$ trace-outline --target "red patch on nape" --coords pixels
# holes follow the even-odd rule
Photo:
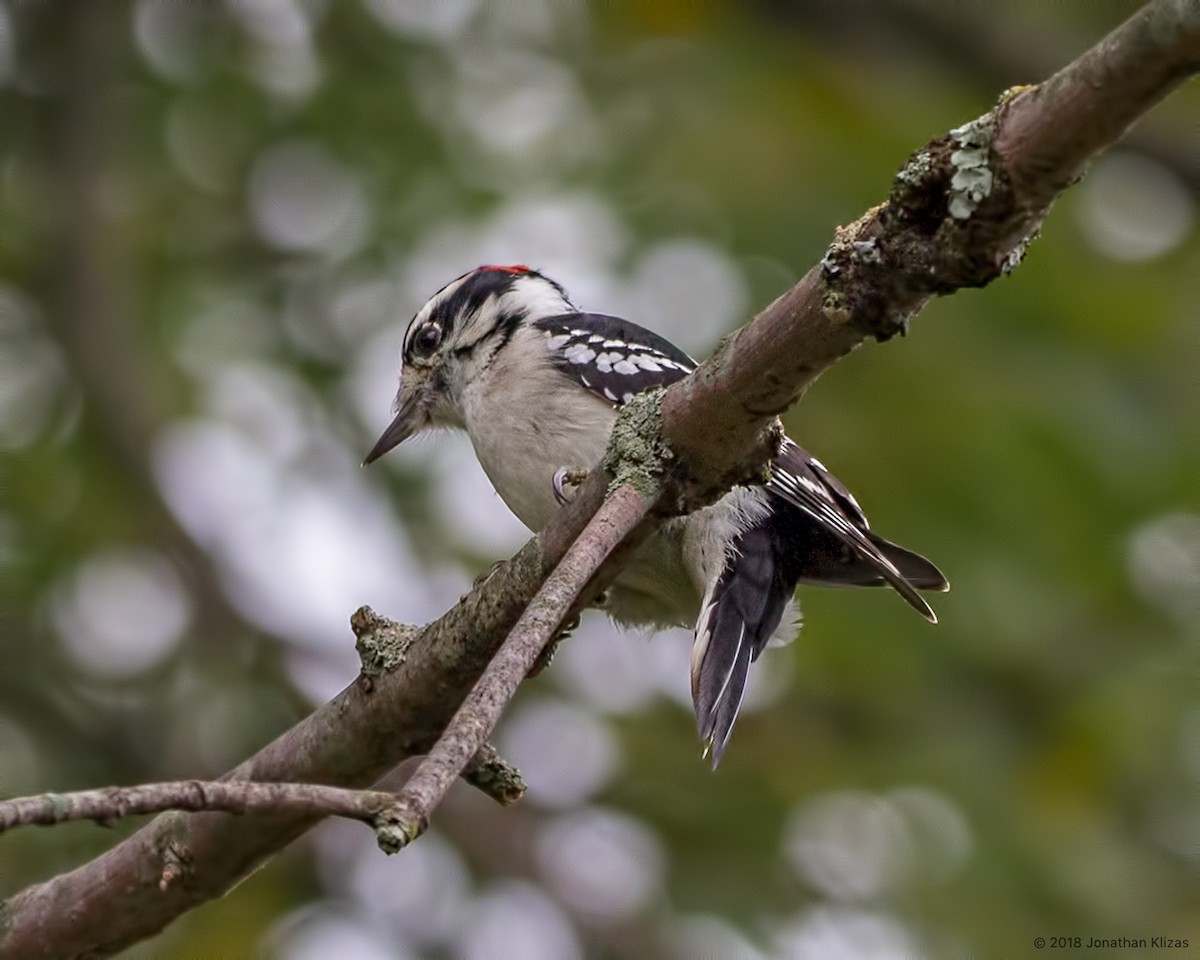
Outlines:
[[[507,266],[499,265],[487,265],[479,267],[477,272],[497,271],[520,274],[531,273],[533,269],[523,264],[521,264]]]

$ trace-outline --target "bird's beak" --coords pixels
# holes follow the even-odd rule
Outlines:
[[[417,393],[413,392],[403,400],[394,418],[362,462],[364,467],[378,459],[419,430],[420,406]]]

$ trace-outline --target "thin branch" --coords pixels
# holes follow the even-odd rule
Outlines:
[[[472,756],[476,755],[519,686],[604,561],[641,522],[654,501],[630,485],[620,485],[609,497],[545,582],[435,745],[397,796],[395,804],[381,817],[388,826],[378,829],[379,844],[388,852],[397,852],[426,829],[431,814]]]
[[[341,816],[373,825],[379,814],[393,803],[395,795],[380,791],[364,791],[314,784],[187,780],[122,787],[113,787],[68,793],[51,793],[0,802],[0,833],[25,825],[48,826],[65,822],[90,819],[106,827],[122,817],[175,810],[222,812],[236,815],[265,812],[310,816]]]
[[[255,813],[316,817],[341,816],[374,826],[381,846],[393,853],[419,835],[455,778],[461,776],[504,804],[519,799],[525,789],[518,772],[485,741],[511,697],[604,561],[643,519],[652,501],[630,486],[620,486],[600,509],[539,591],[431,752],[399,794],[304,783],[262,783],[240,780],[204,781],[192,780],[39,795],[0,801],[0,834],[22,825],[51,825],[90,818],[105,827],[126,816],[174,811],[217,812],[241,815]],[[164,890],[179,878],[179,864],[165,863],[160,888]],[[355,617],[381,629],[382,617],[360,610]]]
[[[404,760],[428,752],[538,588],[602,503],[609,479],[602,472],[589,477],[552,523],[455,607],[420,631],[396,668],[374,675],[368,684],[359,680],[222,778],[263,782],[318,782],[366,788]],[[151,935],[193,907],[221,896],[269,857],[321,821],[318,815],[271,812],[240,816],[172,814],[159,817],[99,857],[74,870],[25,889],[0,904],[0,959],[113,954]]]
[[[993,112],[918,151],[898,178],[888,202],[840,233],[825,260],[692,375],[669,389],[662,403],[663,431],[675,454],[673,476],[686,478],[693,497],[716,496],[723,482],[759,472],[772,451],[771,422],[821,373],[870,335],[882,340],[902,331],[927,299],[967,285],[982,285],[1012,266],[1054,197],[1135,118],[1196,69],[1200,59],[1200,0],[1155,0],[1090,52],[1042,86],[1003,101]],[[234,771],[226,779],[314,782],[366,787],[403,758],[424,752],[433,743],[543,581],[598,508],[613,474],[600,466],[538,537],[451,611],[421,632],[399,667],[374,679],[371,691],[354,684]],[[24,890],[0,905],[0,958],[112,954],[152,934],[190,908],[220,895],[318,820],[313,815],[271,813],[239,816],[175,814],[158,818],[118,846],[72,872]],[[995,189],[963,218],[949,213],[965,147],[978,140],[965,159],[990,172]],[[181,879],[160,890],[164,873]]]
[[[397,623],[379,615],[368,606],[362,606],[351,617],[351,627],[356,637],[356,648],[360,658],[359,686],[366,693],[374,689],[375,678],[394,670],[404,663],[415,639],[421,634],[422,628],[413,625]],[[524,795],[526,787],[519,771],[490,745],[484,743],[462,773],[464,780],[502,805],[513,804]]]

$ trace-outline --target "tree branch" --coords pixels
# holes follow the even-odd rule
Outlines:
[[[430,816],[470,758],[476,754],[497,723],[502,712],[603,562],[640,524],[654,501],[631,486],[621,485],[612,493],[534,597],[436,744],[400,792],[378,833],[381,846],[392,854],[424,832]]]
[[[126,816],[164,812],[168,810],[223,812],[232,814],[265,813],[347,817],[371,823],[387,809],[394,820],[396,795],[385,791],[356,790],[312,784],[286,783],[260,783],[236,780],[206,781],[188,780],[123,787],[112,787],[66,793],[49,793],[0,801],[0,834],[20,826],[47,826],[65,822],[90,819],[105,827]],[[472,761],[454,772],[504,807],[521,799],[526,788],[518,772],[486,743],[474,752]]]
[[[1154,0],[1080,57],[1043,83],[1003,97],[992,111],[917,150],[897,175],[888,200],[839,233],[823,260],[752,322],[735,332],[701,368],[669,389],[663,403],[664,434],[702,497],[731,479],[749,476],[764,462],[764,428],[795,401],[823,371],[870,336],[882,341],[906,332],[909,321],[933,296],[985,285],[1016,266],[1055,198],[1078,179],[1095,154],[1117,141],[1130,124],[1200,68],[1200,1]]]
[[[317,783],[366,788],[405,759],[428,751],[542,582],[584,527],[605,496],[606,477],[591,475],[551,524],[454,608],[418,632],[398,665],[373,676],[368,684],[359,680],[225,776],[225,780]],[[112,954],[155,933],[187,910],[220,896],[272,855],[319,822],[319,815],[273,811],[235,817],[219,814],[164,814],[92,862],[19,892],[0,905],[0,959]],[[159,885],[165,873],[172,880],[164,891]]]
[[[1200,0],[1155,0],[1081,58],[1039,87],[1003,99],[993,111],[918,150],[897,177],[888,201],[840,232],[823,261],[755,320],[726,341],[711,360],[666,392],[661,405],[662,433],[674,454],[664,496],[680,504],[713,498],[734,481],[760,474],[773,451],[772,421],[823,371],[869,336],[882,340],[905,331],[910,318],[933,296],[984,284],[1014,267],[1053,199],[1080,174],[1087,162],[1200,64]],[[461,603],[419,634],[399,666],[376,677],[370,689],[356,683],[229,774],[226,779],[368,785],[402,759],[428,750],[538,588],[602,502],[613,472],[601,464],[543,532]],[[89,864],[19,893],[0,906],[0,958],[107,955],[156,932],[187,909],[219,895],[317,821],[312,814],[273,812],[269,814],[166,814]],[[163,872],[179,880],[160,890]]]
[[[395,801],[394,795],[383,791],[364,791],[313,784],[186,780],[124,787],[112,787],[61,794],[51,793],[0,802],[0,833],[25,825],[49,826],[65,822],[90,819],[106,827],[122,817],[174,810],[223,812],[231,814],[282,813],[305,816],[341,816],[374,825],[377,817]]]
[[[526,790],[526,785],[518,769],[502,757],[491,745],[483,743],[461,774],[466,782],[494,800],[502,806],[511,805],[522,798]]]

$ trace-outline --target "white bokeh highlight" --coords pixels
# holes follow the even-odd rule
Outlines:
[[[678,638],[649,637],[643,632],[621,630],[599,612],[588,612],[582,619],[580,626],[558,647],[548,677],[574,701],[583,702],[606,713],[622,714],[641,710],[653,703],[660,693],[660,686],[656,678],[647,668],[650,643],[670,643]]]
[[[812,889],[835,901],[877,901],[916,883],[943,883],[958,874],[974,852],[974,833],[959,807],[942,793],[921,784],[894,788],[883,795],[851,790],[818,794],[795,806],[786,823],[782,840],[783,854],[797,875]]]
[[[637,302],[631,319],[654,329],[700,360],[707,355],[719,338],[746,321],[749,295],[741,270],[725,251],[713,244],[697,238],[680,238],[657,244],[639,258],[631,282]]]
[[[596,134],[588,120],[588,106],[572,70],[558,60],[524,51],[491,49],[475,51],[473,56],[460,60],[459,82],[454,87],[453,107],[461,127],[471,131],[480,144],[489,151],[523,157],[536,150],[550,148],[562,150],[566,145],[553,139],[570,128],[574,141],[572,152],[580,150],[579,137],[590,139]]]
[[[445,137],[448,158],[460,180],[503,192],[539,188],[575,169],[591,169],[615,148],[602,134],[602,127],[568,57],[553,56],[571,47],[570,34],[577,34],[588,20],[580,5],[563,0],[509,0],[505,4],[485,3],[474,9],[452,2],[441,16],[412,16],[413,9],[404,3],[389,11],[384,0],[368,6],[389,28],[405,33],[437,33],[444,56],[414,58],[409,72],[410,89],[427,122]]]
[[[214,22],[213,12],[190,0],[137,0],[133,12],[133,34],[138,50],[150,68],[165,79],[179,83],[186,83],[199,79],[205,65],[204,46],[207,30]]]
[[[255,161],[248,184],[248,198],[253,222],[266,243],[285,251],[319,253],[337,257],[348,256],[358,250],[369,233],[371,220],[364,190],[350,169],[331,155],[323,146],[311,141],[296,140],[280,144],[267,150]]]
[[[817,906],[803,911],[794,919],[780,927],[773,938],[775,960],[921,960],[930,954],[902,922],[884,913],[842,906]]]
[[[304,100],[319,86],[321,75],[312,40],[312,28],[307,12],[318,9],[318,5],[287,0],[227,0],[226,7],[254,42],[247,54],[247,72],[264,90],[286,101],[295,102]]]
[[[582,960],[583,950],[573,926],[562,910],[537,887],[521,881],[503,881],[495,884],[474,901],[461,919],[461,926],[453,954],[459,960],[495,960],[503,956],[528,960]]]
[[[400,36],[422,40],[450,43],[459,39],[468,27],[480,8],[482,0],[441,0],[431,3],[426,0],[366,0],[365,6],[381,25]]]
[[[469,908],[473,894],[470,873],[456,849],[436,830],[427,831],[398,858],[381,855],[372,833],[356,823],[341,821],[324,825],[318,835],[319,872],[329,892],[351,896],[364,911],[408,942],[427,949],[453,941]]]
[[[620,762],[619,742],[609,724],[595,713],[569,703],[543,696],[523,699],[507,712],[498,731],[497,748],[521,770],[528,787],[527,798],[545,807],[564,808],[580,805],[603,788],[616,772]]]
[[[902,818],[913,841],[917,867],[923,877],[936,881],[948,880],[958,873],[974,853],[975,845],[974,834],[962,810],[942,793],[925,786],[914,785],[897,788],[888,792],[885,796]]]
[[[358,464],[360,453],[347,449],[325,424],[320,405],[307,386],[285,371],[260,363],[221,368],[213,375],[206,397],[207,416],[174,424],[156,443],[153,458],[156,477],[167,503],[192,536],[214,555],[230,595],[247,618],[340,666],[328,673],[302,659],[296,678],[312,696],[325,699],[354,677],[357,661],[347,622],[350,611],[365,603],[409,621],[422,622],[435,618],[455,603],[470,579],[459,570],[424,564],[413,551],[383,492],[370,482]]]
[[[288,915],[269,932],[258,956],[269,957],[273,960],[328,960],[333,957],[357,960],[419,960],[419,956],[407,944],[357,912],[351,905],[326,901],[296,911]]]
[[[1137,593],[1146,603],[1182,622],[1200,622],[1200,514],[1180,512],[1159,517],[1144,524],[1136,530],[1131,538],[1127,562],[1130,578]]]
[[[482,264],[526,263],[566,286],[569,296],[583,310],[621,314],[630,301],[622,296],[616,272],[618,262],[630,242],[626,228],[600,196],[584,191],[522,197],[502,205],[492,217],[478,223],[448,222],[430,229],[402,269],[402,295],[411,308],[404,319],[408,320],[425,301],[450,280]]]
[[[829,897],[840,900],[867,900],[881,896],[892,890],[909,874],[915,853],[913,839],[907,825],[892,804],[877,795],[858,791],[843,791],[818,795],[800,804],[789,817],[783,840],[784,853],[795,872],[812,888]]]
[[[190,600],[173,568],[159,554],[146,549],[112,548],[90,555],[54,592],[51,608],[53,622],[68,652],[87,670],[113,678],[132,676],[160,662],[175,649],[191,619]]]
[[[535,843],[535,857],[547,888],[579,914],[603,922],[616,922],[626,920],[646,909],[662,889],[665,867],[665,853],[657,836],[649,827],[629,816],[613,810],[594,807],[569,812],[550,819],[540,827]]]
[[[0,283],[0,451],[16,451],[30,446],[52,426],[69,378],[60,348],[45,334],[40,307],[20,289]]]
[[[30,337],[13,342],[0,340],[0,451],[15,451],[31,446],[52,425],[58,402],[67,383],[67,372],[58,347],[44,339]]]
[[[1096,249],[1114,259],[1128,261],[1147,261],[1163,256],[1183,242],[1193,228],[1196,213],[1194,196],[1174,172],[1154,159],[1127,151],[1113,151],[1099,158],[1079,187],[1078,218],[1085,236]]]
[[[386,503],[355,476],[308,477],[277,468],[256,444],[229,427],[215,422],[176,425],[161,441],[155,454],[160,484],[169,503],[197,540],[216,552],[239,607],[263,626],[318,647],[345,640],[348,612],[369,601],[385,609],[402,609],[411,620],[431,619],[457,600],[460,579],[430,575],[413,558]]]

